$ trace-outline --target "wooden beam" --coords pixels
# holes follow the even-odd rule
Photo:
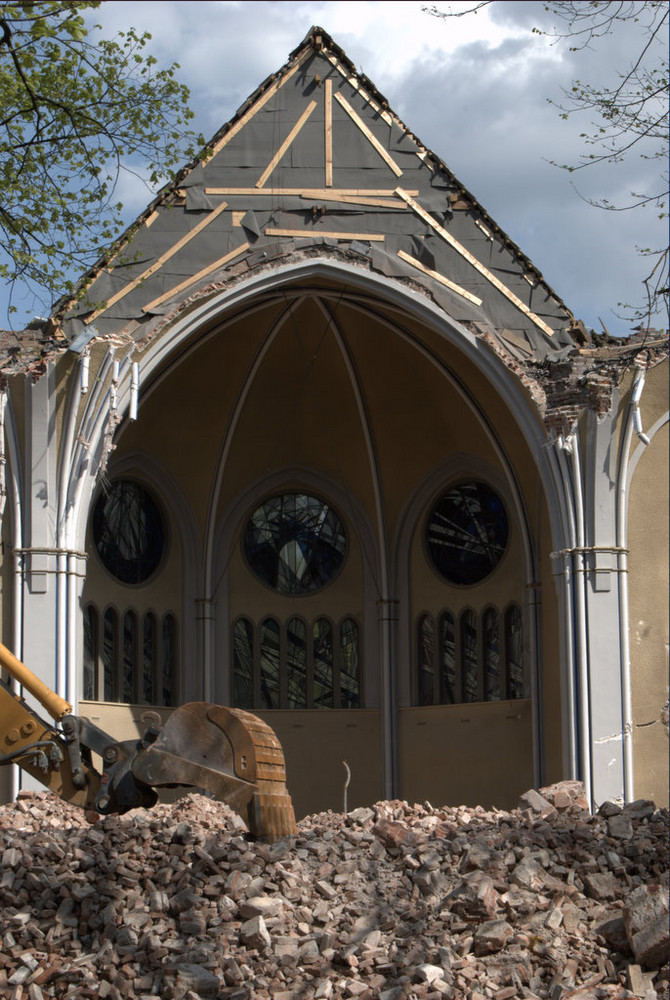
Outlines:
[[[403,260],[424,273],[447,287],[476,305],[481,306],[482,300],[476,296],[437,272],[425,266],[418,260],[401,250],[397,250],[397,255]]]
[[[163,254],[148,268],[126,286],[110,297],[104,306],[98,309],[88,317],[83,320],[84,324],[88,325],[109,308],[128,294],[140,283],[152,275],[168,260],[175,255],[178,251],[203,230],[228,207],[226,201],[221,203],[188,233],[179,240],[167,251]]]
[[[281,77],[272,84],[268,89],[231,128],[213,147],[209,159],[216,155],[226,146],[255,115],[281,88],[287,82],[291,79],[311,52],[307,50],[300,59]]]
[[[332,128],[332,79],[328,78],[325,82],[325,93],[324,97],[325,115],[325,131],[324,135],[325,145],[325,183],[327,187],[332,187],[333,181]]]
[[[256,183],[256,188],[263,188],[267,180],[270,176],[277,165],[283,157],[293,141],[300,131],[318,104],[316,101],[311,101],[273,157],[272,158]]]
[[[287,236],[297,238],[308,238],[311,236],[319,236],[323,237],[349,241],[357,240],[366,241],[375,241],[382,242],[386,237],[382,234],[358,233],[327,231],[312,229],[297,230],[274,228],[266,228],[264,232],[268,236]]]
[[[539,317],[486,267],[431,216],[408,193],[401,188],[397,188],[396,193],[401,198],[437,233],[492,284],[536,325],[549,336],[554,336],[554,330]]]
[[[353,189],[321,188],[272,188],[264,189],[240,187],[236,188],[228,187],[222,188],[208,187],[204,189],[207,195],[232,196],[249,196],[274,197],[279,195],[318,198],[324,198],[329,195],[338,196],[383,197],[392,198],[396,196],[398,189],[373,189],[357,188]],[[418,196],[419,190],[404,190],[410,196]],[[343,200],[338,197],[337,200]]]
[[[405,210],[408,206],[404,203],[399,203],[397,199],[366,197],[355,195],[340,195],[331,192],[323,193],[316,194],[304,193],[300,196],[307,200],[313,201],[317,200],[335,202],[356,205],[367,205],[388,208],[392,209],[396,211],[399,209]]]
[[[350,117],[362,133],[368,140],[382,158],[397,176],[402,176],[402,170],[396,162],[375,136],[353,108],[339,92],[336,92],[334,96]]]
[[[245,242],[194,275],[186,279],[141,308],[143,312],[150,312],[165,301],[171,298],[183,290],[226,264],[249,248],[249,243]]]

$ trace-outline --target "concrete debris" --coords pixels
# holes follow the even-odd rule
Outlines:
[[[564,782],[525,794],[513,812],[470,807],[435,807],[390,800],[344,815],[327,812],[302,819],[297,836],[270,846],[248,841],[229,807],[194,793],[176,803],[88,823],[83,813],[45,793],[23,793],[15,803],[0,809],[0,997],[21,1000],[106,998],[110,1000],[289,1000],[359,998],[366,1000],[610,1000],[668,998],[668,812],[649,803],[606,804],[597,816],[589,813],[580,783]]]

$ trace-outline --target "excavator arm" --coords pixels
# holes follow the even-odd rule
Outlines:
[[[269,842],[296,833],[294,810],[287,790],[283,750],[272,728],[247,711],[194,701],[174,710],[163,726],[157,713],[147,712],[148,727],[138,740],[117,741],[87,719],[73,714],[71,706],[47,687],[0,642],[0,665],[49,712],[56,722],[48,723],[0,678],[0,765],[15,763],[63,799],[75,805],[102,813],[122,813],[135,807],[152,807],[158,798],[155,788],[182,786],[201,788],[224,802],[240,814],[254,837]],[[103,762],[99,771],[94,765],[94,754]]]

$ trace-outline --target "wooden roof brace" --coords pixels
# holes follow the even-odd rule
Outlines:
[[[325,181],[326,187],[332,187],[333,181],[333,158],[332,135],[332,79],[327,78],[325,82],[324,105],[324,118],[325,122],[324,129],[325,157]]]
[[[404,190],[398,186],[396,192],[415,212],[422,219],[453,248],[477,270],[536,325],[545,333],[550,336],[554,336],[554,330],[534,313],[486,267],[445,229],[416,201]]]
[[[396,255],[403,260],[469,301],[478,306],[482,306],[482,299],[453,282],[439,273],[429,268],[402,250],[398,250]]]
[[[205,228],[227,208],[227,202],[221,202],[218,206],[196,225],[190,232],[186,234],[164,253],[148,268],[107,300],[105,304],[83,320],[84,324],[88,325],[100,315],[131,292],[140,284],[156,272],[168,260],[173,256]]]
[[[306,239],[317,237],[322,237],[350,241],[354,240],[383,242],[386,237],[382,234],[358,233],[327,231],[312,229],[298,230],[275,228],[265,228],[265,236],[283,236],[295,238]]]
[[[266,167],[256,184],[257,189],[263,188],[266,182],[312,113],[317,106],[317,102],[312,100],[302,114]]]
[[[190,277],[186,279],[141,308],[143,312],[148,313],[152,311],[164,302],[175,296],[180,292],[210,274],[222,267],[249,248],[250,244],[247,241]]]
[[[346,99],[338,91],[334,96],[369,142],[390,168],[398,177],[402,175],[403,171],[392,157],[375,136]]]

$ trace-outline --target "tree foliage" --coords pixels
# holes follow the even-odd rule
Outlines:
[[[544,5],[545,14],[552,19],[551,26],[533,27],[533,32],[567,43],[570,51],[590,53],[601,48],[620,31],[637,40],[637,48],[629,65],[620,68],[610,85],[598,86],[591,82],[577,79],[563,89],[563,99],[555,103],[564,119],[578,114],[587,120],[580,135],[586,150],[576,163],[556,164],[572,173],[597,164],[618,164],[635,155],[658,164],[656,184],[649,190],[632,192],[626,203],[614,203],[605,197],[586,199],[593,205],[613,212],[647,208],[655,210],[661,219],[667,215],[668,171],[668,71],[667,42],[668,0],[552,0]],[[637,247],[638,251],[649,258],[649,275],[645,278],[642,300],[635,306],[625,306],[629,318],[648,322],[664,305],[667,314],[668,286],[668,251],[666,247]],[[446,18],[472,14],[501,0],[480,0],[468,8],[455,12],[431,6],[422,8],[434,16]]]
[[[187,127],[193,113],[188,108],[188,89],[176,81],[177,64],[162,70],[147,49],[150,35],[137,33],[131,28],[112,39],[101,37],[98,25],[88,30],[85,17],[98,2],[1,2],[0,11],[0,276],[13,286],[16,280],[38,286],[50,302],[72,289],[71,278],[93,263],[122,227],[121,208],[116,191],[121,171],[141,165],[150,186],[170,176],[170,169],[194,154],[193,143],[203,144]]]

